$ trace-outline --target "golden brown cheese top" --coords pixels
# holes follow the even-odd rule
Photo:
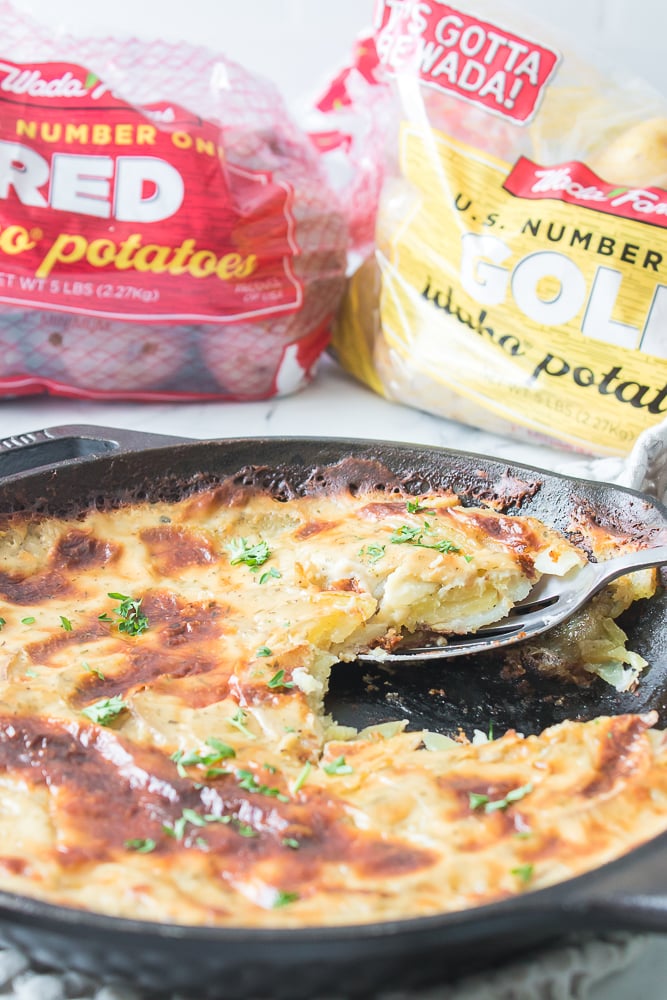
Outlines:
[[[466,630],[503,614],[508,602],[522,598],[541,572],[564,572],[583,558],[578,550],[538,521],[458,506],[456,497],[316,496],[280,503],[261,494],[210,490],[177,504],[141,504],[70,520],[7,520],[0,531],[0,887],[55,902],[151,920],[245,926],[291,926],[395,919],[477,905],[578,873],[619,854],[667,827],[665,750],[650,717],[627,716],[584,724],[568,723],[526,740],[513,733],[482,746],[452,744],[432,751],[424,734],[372,731],[345,740],[335,739],[322,703],[331,664],[405,626]]]

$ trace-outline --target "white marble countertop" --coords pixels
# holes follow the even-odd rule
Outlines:
[[[203,402],[199,403],[106,403],[41,396],[23,397],[0,401],[0,440],[51,426],[69,424],[90,424],[188,436],[204,439],[255,436],[319,436],[380,439],[443,446],[525,462],[547,468],[559,468],[575,457],[571,453],[538,445],[525,444],[461,425],[381,398],[342,372],[332,360],[325,356],[313,382],[300,392],[290,396],[252,403]]]
[[[0,442],[29,432],[67,424],[91,424],[205,439],[254,436],[310,436],[370,438],[443,446],[517,461],[586,476],[592,460],[564,450],[520,442],[464,426],[380,398],[341,371],[329,357],[323,358],[316,380],[296,395],[255,403],[101,403],[43,396],[27,397],[0,401]],[[560,997],[564,1000],[587,997],[593,1000],[623,1000],[640,990],[647,996],[657,998],[663,995],[661,984],[667,976],[667,939],[657,938],[634,948],[607,979],[601,969],[583,976],[580,969],[572,981],[580,983],[570,992],[560,985],[557,993],[520,987],[518,992],[492,977],[486,983],[460,994],[444,989],[441,1000],[491,1000],[495,997],[512,998]],[[24,998],[22,982],[30,986],[31,977],[3,982],[0,968],[0,997]],[[613,478],[620,468],[620,459],[598,459],[611,474],[600,478]],[[34,981],[37,992],[24,993],[31,1000],[43,1000],[36,976]],[[48,996],[65,996],[57,991]],[[438,1000],[430,992],[428,1000]]]

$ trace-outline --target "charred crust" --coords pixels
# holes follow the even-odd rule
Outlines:
[[[508,466],[501,475],[493,478],[485,470],[476,470],[474,478],[470,478],[458,491],[464,493],[468,504],[483,504],[505,513],[520,511],[528,501],[537,495],[542,487],[542,482],[538,480],[525,480],[515,475]]]
[[[399,477],[392,473],[383,463],[373,460],[357,458],[347,458],[333,465],[315,467],[305,481],[300,492],[301,496],[326,495],[348,493],[354,496],[366,493],[374,493],[401,494],[405,492],[404,486]]]

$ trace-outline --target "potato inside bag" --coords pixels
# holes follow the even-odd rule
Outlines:
[[[504,3],[422,3],[394,0],[379,4],[373,41],[377,56],[375,83],[393,96],[395,114],[382,164],[384,177],[377,208],[374,247],[359,254],[334,334],[334,350],[344,367],[385,396],[470,425],[597,454],[626,454],[642,430],[662,420],[667,408],[667,101],[641,82],[609,76]]]

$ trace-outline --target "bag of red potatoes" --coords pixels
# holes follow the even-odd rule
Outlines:
[[[306,382],[328,341],[330,323],[342,293],[348,232],[335,196],[326,183],[313,143],[291,120],[275,88],[229,60],[196,47],[115,39],[79,39],[47,31],[3,2],[0,15],[0,395],[42,392],[105,399],[257,399],[291,392]]]
[[[667,418],[667,100],[641,81],[597,66],[596,60],[507,0],[379,0],[375,25],[375,64],[370,71],[367,45],[363,67],[353,66],[347,81],[347,117],[364,117],[370,102],[354,99],[363,83],[392,95],[394,111],[379,165],[384,175],[377,206],[374,247],[360,249],[361,263],[351,277],[332,343],[343,366],[384,396],[467,424],[525,439],[601,454],[626,454],[642,431]],[[352,152],[357,163],[372,155],[358,130],[361,146]]]

